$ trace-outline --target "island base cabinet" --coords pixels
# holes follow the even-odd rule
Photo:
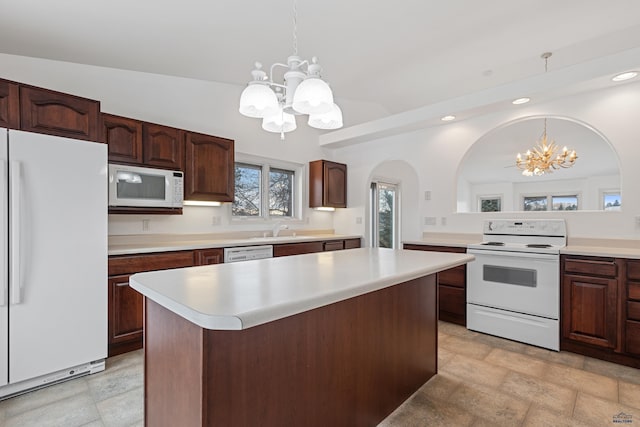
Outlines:
[[[145,421],[147,426],[374,426],[382,420],[437,372],[437,313],[435,275],[431,275],[244,330],[226,331],[204,329],[146,298],[145,323]]]

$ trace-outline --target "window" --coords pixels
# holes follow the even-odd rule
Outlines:
[[[523,204],[524,211],[547,211],[547,196],[525,196]]]
[[[479,196],[479,212],[501,212],[501,196]]]
[[[617,211],[621,210],[621,196],[619,191],[611,191],[602,193],[603,207],[604,211]]]
[[[578,199],[577,195],[570,195],[566,196],[551,196],[551,205],[553,211],[574,210],[578,210]]]
[[[241,161],[235,162],[235,195],[232,207],[232,216],[236,219],[268,219],[299,218],[301,209],[299,204],[301,187],[302,165],[273,160],[263,159],[255,157],[238,155]]]
[[[523,196],[523,211],[574,211],[579,209],[579,196],[576,194],[569,194],[565,195],[559,194],[561,195],[545,195]]]
[[[399,186],[395,184],[386,183],[375,181],[371,183],[371,187],[372,239],[372,247],[397,248],[398,244],[398,233],[399,223],[398,208]]]

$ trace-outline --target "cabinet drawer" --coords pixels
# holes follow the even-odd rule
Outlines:
[[[359,248],[361,247],[361,242],[360,238],[355,238],[357,239],[348,239],[344,241],[344,249],[348,249]]]
[[[628,298],[634,300],[640,300],[640,283],[628,283]]]
[[[329,241],[324,243],[324,251],[332,251],[343,250],[344,248],[344,241],[340,240],[341,241]]]
[[[109,276],[125,274],[131,274],[141,272],[186,267],[194,266],[194,251],[180,251],[178,252],[167,252],[155,254],[150,254],[127,256],[110,257],[108,263]]]
[[[627,302],[627,317],[629,320],[633,320],[640,321],[640,302],[634,302],[631,301]]]
[[[432,245],[410,244],[404,244],[402,249],[411,250],[433,251],[442,252],[466,253],[466,248],[459,247],[439,246]]]
[[[441,285],[446,285],[461,288],[465,288],[466,278],[466,265],[456,267],[442,271],[438,273],[438,283]]]
[[[633,279],[640,280],[640,261],[631,260],[627,260],[627,276],[629,279]]]
[[[626,321],[626,352],[638,355],[640,355],[640,322],[630,321]]]
[[[570,273],[584,274],[611,277],[617,277],[617,265],[613,259],[596,259],[592,260],[567,258],[564,265],[565,272]]]

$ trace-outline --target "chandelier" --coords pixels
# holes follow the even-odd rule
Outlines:
[[[536,146],[526,152],[524,159],[519,152],[516,157],[516,164],[518,168],[522,170],[522,175],[529,176],[538,176],[550,173],[561,168],[568,168],[573,166],[577,158],[577,154],[575,150],[570,150],[565,146],[560,153],[556,154],[559,148],[553,140],[549,141],[547,135],[547,120],[545,117],[544,122],[544,128],[543,133]],[[548,58],[552,55],[549,51],[540,55],[545,61],[545,73],[547,72]]]
[[[271,132],[280,133],[282,141],[285,133],[296,129],[296,115],[308,115],[308,126],[319,129],[337,129],[343,126],[342,113],[339,107],[334,103],[333,94],[329,86],[321,77],[321,68],[315,56],[310,62],[298,56],[297,45],[297,1],[293,1],[293,54],[287,58],[287,64],[275,63],[271,66],[269,76],[262,68],[262,63],[255,62],[255,68],[251,73],[253,79],[243,91],[240,98],[239,112],[247,117],[262,118],[262,129]],[[279,67],[285,69],[282,83],[277,83],[274,79],[274,70]]]

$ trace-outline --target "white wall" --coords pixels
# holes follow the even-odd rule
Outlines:
[[[637,164],[640,157],[640,83],[628,83],[609,89],[565,98],[542,104],[514,107],[504,111],[471,119],[337,149],[334,157],[349,165],[349,209],[336,213],[334,225],[337,233],[365,233],[365,224],[356,224],[356,218],[366,214],[368,181],[375,166],[388,159],[404,160],[418,172],[420,182],[415,204],[423,225],[425,217],[437,217],[437,226],[422,225],[421,230],[408,238],[419,238],[423,231],[444,232],[480,233],[482,219],[495,217],[510,218],[564,218],[568,222],[569,237],[624,238],[640,238],[640,227],[636,225],[636,217],[640,215],[640,194],[637,189],[640,178],[640,169]],[[495,127],[521,117],[545,115],[545,114],[569,117],[588,123],[609,140],[620,157],[623,207],[620,212],[575,212],[497,213],[456,213],[456,182],[458,165],[472,144]],[[427,202],[422,196],[428,189],[433,197]]]
[[[236,152],[306,164],[310,161],[324,158],[332,161],[333,153],[318,146],[318,131],[306,125],[306,116],[298,117],[298,129],[286,135],[286,141],[281,141],[279,135],[263,131],[259,120],[244,117],[238,113],[238,101],[243,87],[235,85],[99,67],[63,62],[0,54],[0,77],[93,99],[101,100],[101,111],[227,138],[234,139]],[[149,233],[207,233],[254,229],[269,229],[268,224],[231,225],[229,204],[219,207],[185,207],[183,216],[159,216],[111,215],[109,219],[109,234],[129,234],[142,233],[142,219],[150,219]],[[383,117],[387,113],[380,106],[336,98],[344,113],[346,125]],[[318,212],[305,208],[303,214],[304,222],[296,224],[295,228],[327,229],[333,227],[333,214],[324,212]],[[212,216],[221,216],[221,225],[212,226]]]

